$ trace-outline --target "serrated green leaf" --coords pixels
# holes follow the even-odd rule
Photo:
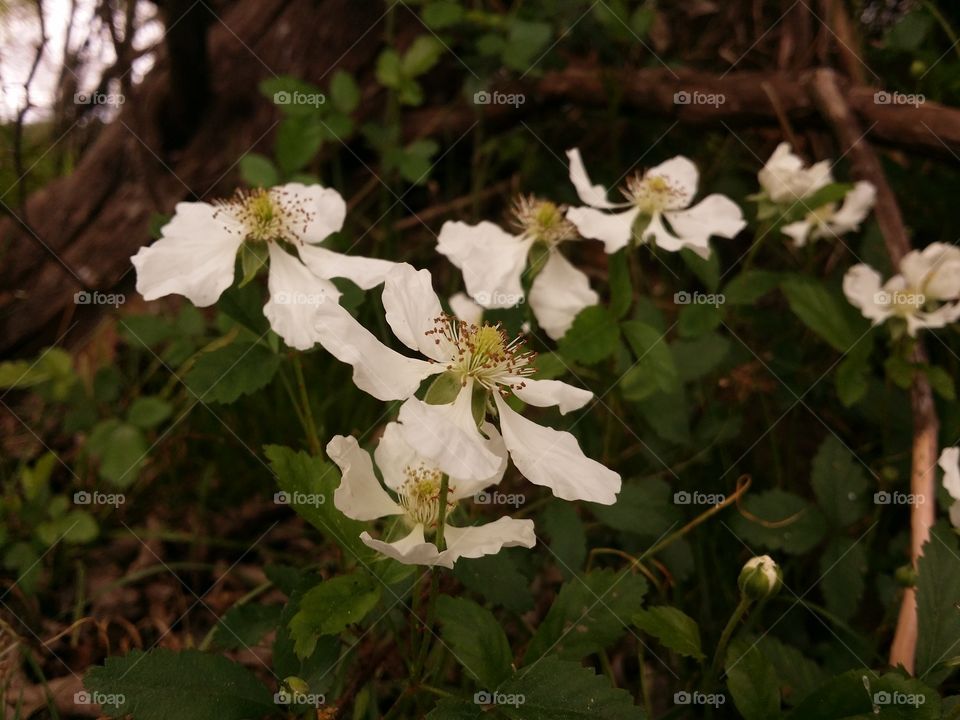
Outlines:
[[[678,390],[681,386],[678,373],[664,333],[645,323],[635,320],[621,322],[621,329],[638,360],[620,381],[625,398],[632,400],[640,400],[650,395],[658,389],[668,393]]]
[[[867,668],[847,672],[832,679],[814,690],[787,716],[788,720],[940,720],[940,698],[935,691],[917,680],[905,678],[897,673],[889,673],[879,676]],[[914,705],[905,702],[912,696],[917,701]],[[899,702],[892,702],[895,693]]]
[[[589,505],[592,513],[604,524],[618,531],[632,533],[644,537],[659,537],[680,521],[682,516],[678,508],[673,502],[673,491],[667,482],[656,478],[635,482],[625,482],[615,504],[607,506],[594,504]]]
[[[739,635],[729,646],[725,660],[726,682],[737,709],[745,720],[770,720],[779,716],[780,706],[779,681],[773,668],[767,661],[755,643]]]
[[[782,277],[779,273],[757,270],[747,270],[734,277],[723,289],[723,295],[727,304],[736,305],[752,304],[777,287],[780,283]]]
[[[917,593],[917,611],[919,627],[916,656],[916,674],[936,687],[949,675],[950,669],[937,666],[949,657],[960,634],[960,612],[957,608],[960,600],[960,550],[957,546],[957,539],[952,530],[942,525],[932,528],[930,539],[924,545],[918,568]]]
[[[780,682],[784,702],[791,705],[797,705],[812,691],[826,681],[827,675],[817,664],[794,647],[786,644],[770,634],[765,634],[757,644],[767,661],[771,663]]]
[[[705,658],[701,648],[699,626],[695,620],[676,608],[665,606],[654,606],[635,614],[633,618],[633,623],[646,633],[656,638],[666,647],[682,655],[700,660]]]
[[[454,573],[457,578],[467,589],[479,593],[489,602],[495,605],[500,605],[514,612],[521,613],[528,611],[533,607],[533,598],[529,588],[529,581],[518,569],[509,549],[499,553],[474,559],[466,558],[459,559],[454,568]]]
[[[103,711],[113,717],[129,715],[135,720],[210,720],[245,720],[275,714],[277,710],[270,691],[246,668],[221,656],[190,650],[177,653],[166,649],[156,649],[146,653],[136,650],[122,657],[107,657],[104,666],[94,667],[86,673],[84,683],[88,691],[115,700],[101,704]]]
[[[606,308],[598,305],[585,308],[575,318],[573,323],[559,343],[558,349],[562,356],[570,361],[589,365],[594,364],[614,355],[620,346],[620,333],[617,321]]]
[[[865,333],[869,326],[866,320],[853,310],[851,306],[838,294],[827,289],[820,281],[810,277],[794,275],[782,281],[781,287],[794,314],[803,321],[807,327],[840,352],[847,352]]]
[[[232,607],[219,619],[214,636],[214,645],[218,648],[226,650],[237,650],[255,647],[270,632],[278,628],[283,607],[279,605],[246,604]]]
[[[838,366],[835,375],[835,381],[838,397],[846,408],[852,406],[864,397],[869,387],[870,375],[869,359],[873,349],[873,335],[871,334],[853,346]]]
[[[202,354],[185,378],[186,385],[201,402],[232,403],[242,396],[257,391],[271,382],[280,365],[281,358],[267,347],[257,343],[235,342],[227,346]]]
[[[455,598],[444,595],[437,599],[437,616],[441,624],[441,631],[444,642],[449,645],[455,658],[484,688],[496,688],[511,675],[512,655],[507,637],[499,623],[490,611],[465,598]]]
[[[587,554],[587,541],[583,523],[578,513],[572,504],[553,499],[540,518],[544,533],[549,540],[550,555],[558,564],[565,578],[569,578],[581,568]]]
[[[865,547],[862,543],[850,538],[840,537],[830,542],[820,557],[820,579],[819,586],[829,611],[843,620],[848,620],[860,609],[862,597],[864,593],[868,560]]]
[[[300,602],[299,610],[289,623],[289,628],[295,644],[294,649],[300,659],[306,658],[313,654],[318,640],[322,635],[337,635],[350,625],[360,622],[379,602],[381,591],[380,583],[367,574],[343,575],[324,581],[304,594]]]
[[[327,132],[322,123],[313,115],[297,115],[284,118],[277,131],[275,142],[275,153],[279,167],[285,174],[289,175],[302,169],[311,162],[321,147]]]
[[[141,396],[132,402],[127,413],[127,420],[134,425],[143,429],[149,429],[158,425],[168,418],[172,412],[172,408],[170,404],[158,397],[152,396]]]
[[[843,528],[864,516],[868,510],[866,496],[868,481],[862,465],[835,435],[830,433],[825,438],[813,460],[811,478],[811,482],[821,510],[836,525]]]

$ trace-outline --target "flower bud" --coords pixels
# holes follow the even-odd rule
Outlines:
[[[759,600],[773,596],[778,592],[782,584],[782,572],[778,565],[771,557],[765,555],[752,558],[746,562],[739,576],[738,585],[742,594],[751,600]]]

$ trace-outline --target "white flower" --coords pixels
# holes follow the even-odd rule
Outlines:
[[[778,592],[782,584],[782,572],[777,563],[768,555],[753,557],[744,564],[738,579],[738,586],[742,593],[752,600],[759,600],[772,596]]]
[[[484,308],[475,302],[464,293],[456,293],[448,299],[451,310],[457,318],[472,324],[478,325],[482,323]]]
[[[960,248],[942,243],[933,243],[921,251],[915,250],[902,257],[900,272],[881,285],[881,275],[867,264],[859,264],[850,268],[844,277],[843,288],[848,300],[876,325],[880,324],[891,318],[899,318],[905,321],[908,334],[914,337],[919,328],[939,328],[960,319],[960,254]]]
[[[532,311],[539,324],[552,339],[559,339],[565,334],[581,310],[598,302],[599,296],[590,288],[587,276],[571,264],[558,250],[561,242],[579,239],[575,228],[563,215],[564,209],[550,202],[520,196],[514,208],[514,218],[520,234],[512,234],[487,221],[474,225],[448,221],[442,226],[438,239],[437,250],[462,271],[467,292],[477,303],[486,308],[504,308],[516,306],[524,297],[521,279],[532,248],[542,249],[545,256],[537,259],[536,264],[539,268],[531,287],[529,300]]]
[[[499,326],[471,324],[445,314],[432,288],[430,272],[401,264],[387,275],[382,298],[387,320],[398,340],[427,359],[410,358],[385,346],[343,309],[319,317],[317,329],[324,347],[335,356],[353,366],[355,385],[381,400],[406,400],[398,413],[405,441],[448,476],[465,480],[478,480],[492,476],[500,459],[490,451],[478,426],[487,413],[498,416],[503,440],[518,470],[532,482],[550,488],[557,497],[569,500],[579,499],[612,505],[622,484],[619,475],[584,455],[573,434],[538,425],[517,413],[505,401],[511,393],[527,404],[543,407],[558,405],[561,414],[583,407],[593,394],[556,380],[532,380],[534,354],[525,351],[522,338],[509,340]],[[429,403],[413,397],[424,378],[439,375],[428,395]]]
[[[377,540],[364,531],[360,537],[366,545],[405,564],[436,565],[451,568],[459,557],[475,558],[499,552],[502,547],[520,546],[530,548],[536,544],[533,521],[503,517],[489,524],[458,528],[448,523],[459,500],[473,496],[488,486],[499,482],[506,467],[507,452],[495,428],[488,424],[483,428],[489,438],[484,442],[492,454],[499,458],[499,465],[491,476],[477,480],[449,479],[444,528],[445,549],[441,552],[435,543],[425,538],[436,532],[439,514],[442,471],[407,444],[398,423],[389,423],[373,454],[384,483],[395,495],[395,499],[383,488],[378,480],[369,454],[360,448],[354,437],[335,436],[327,445],[327,454],[342,470],[342,480],[334,495],[334,505],[347,516],[357,520],[366,521],[388,516],[401,516],[410,533],[393,542]]]
[[[713,235],[731,239],[746,226],[741,209],[731,199],[719,194],[710,194],[695,206],[690,206],[696,194],[699,180],[696,166],[687,158],[679,155],[629,179],[622,191],[628,202],[614,204],[607,199],[607,189],[601,185],[592,185],[577,148],[566,151],[570,162],[569,175],[580,197],[588,206],[568,209],[567,217],[577,228],[583,237],[602,240],[608,253],[614,253],[628,244],[638,217],[648,222],[642,233],[644,241],[652,237],[657,246],[673,252],[688,248],[705,258],[710,255],[709,238]],[[605,211],[628,208],[616,214]]]
[[[321,247],[317,244],[342,227],[346,208],[343,199],[334,189],[291,183],[279,187],[240,192],[231,200],[214,203],[180,202],[171,221],[162,228],[162,237],[152,245],[143,247],[130,259],[137,270],[137,289],[147,301],[171,294],[183,295],[200,308],[213,304],[234,281],[236,257],[242,248],[265,260],[269,257],[269,299],[263,310],[274,331],[290,346],[304,351],[317,342],[313,318],[326,305],[336,305],[340,294],[330,279],[344,276],[366,290],[380,283],[394,262],[344,255]]]
[[[834,182],[829,161],[823,160],[807,168],[801,159],[792,152],[790,144],[785,142],[779,144],[758,175],[760,185],[767,198],[777,204],[790,206],[797,202],[802,203],[823,188]],[[804,219],[784,225],[781,229],[782,233],[792,238],[796,247],[803,247],[808,241],[826,237],[836,237],[857,230],[869,214],[875,202],[876,188],[868,181],[859,181],[844,197],[842,205],[832,202],[809,210]]]
[[[943,486],[954,501],[950,507],[949,512],[951,523],[954,527],[960,527],[960,447],[943,448],[937,464],[943,470]]]

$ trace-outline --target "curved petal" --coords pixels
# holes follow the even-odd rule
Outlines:
[[[907,316],[908,333],[912,336],[915,336],[918,329],[922,328],[933,329],[942,328],[955,322],[960,318],[960,303],[948,303],[943,305],[930,312],[919,312],[915,314]]]
[[[833,181],[829,161],[818,162],[809,168],[805,168],[803,160],[793,153],[789,143],[784,142],[779,144],[758,175],[759,183],[770,199],[776,203],[790,203],[808,196]]]
[[[509,455],[503,440],[498,430],[492,423],[484,422],[481,427],[482,434],[486,436],[483,440],[485,447],[499,459],[499,465],[496,471],[492,476],[475,480],[451,478],[450,493],[450,499],[455,501],[475,495],[486,487],[498,484],[502,479],[507,467]]]
[[[585,500],[607,505],[613,504],[621,486],[621,476],[600,463],[585,456],[574,436],[568,432],[539,425],[514,412],[498,394],[493,394],[500,416],[500,426],[505,443],[516,466],[525,477],[535,484],[550,488],[555,496],[565,500]]]
[[[337,303],[328,303],[316,319],[316,330],[319,342],[333,355],[341,361],[354,366],[353,381],[357,387],[380,400],[396,400],[409,398],[416,392],[423,380],[444,370],[443,365],[404,356],[384,345]]]
[[[805,247],[811,230],[811,224],[804,220],[800,220],[785,225],[781,227],[781,232],[792,239],[795,247]]]
[[[360,540],[369,547],[404,564],[432,566],[438,565],[452,570],[454,560],[449,556],[441,556],[435,544],[425,541],[422,524],[417,524],[407,536],[390,544],[373,538],[366,532],[361,533]]]
[[[287,183],[287,184],[270,188],[269,192],[274,201],[292,215],[290,231],[295,235],[293,239],[315,245],[343,227],[346,211],[346,203],[336,190],[318,185],[307,185],[300,183]]]
[[[449,303],[451,310],[457,319],[477,326],[481,325],[483,316],[484,308],[475,302],[464,293],[456,293],[449,298]]]
[[[566,218],[575,226],[582,237],[590,239],[602,240],[605,246],[605,252],[613,254],[628,244],[631,237],[633,224],[639,214],[639,209],[634,207],[619,213],[608,213],[589,207],[571,207],[566,214]]]
[[[382,283],[387,274],[398,264],[387,260],[347,255],[314,245],[299,245],[298,251],[303,262],[315,275],[324,279],[347,278],[364,290],[368,290]]]
[[[845,275],[843,281],[843,290],[849,302],[860,310],[865,317],[873,321],[874,325],[881,323],[893,314],[888,304],[878,302],[882,297],[881,277],[877,271],[865,264],[859,264],[850,268]]]
[[[900,270],[911,287],[922,289],[930,299],[952,299],[960,295],[960,248],[946,243],[934,242],[921,251],[915,250],[908,252],[901,261]]]
[[[406,481],[406,467],[418,467],[427,463],[403,438],[401,426],[396,422],[390,422],[386,426],[374,452],[375,461],[383,477],[385,485],[398,493],[403,487]]]
[[[559,380],[539,380],[527,378],[522,378],[522,387],[512,389],[513,393],[525,403],[539,407],[548,407],[556,405],[562,414],[582,408],[593,398],[593,393],[573,386]]]
[[[326,446],[327,455],[341,470],[341,481],[334,494],[334,505],[345,515],[356,520],[367,521],[390,515],[403,514],[405,510],[389,496],[376,477],[370,455],[360,447],[355,438],[351,436],[334,436]]]
[[[444,537],[447,547],[441,554],[445,559],[449,558],[451,565],[460,557],[473,558],[495,554],[505,547],[518,547],[532,548],[536,543],[533,521],[528,519],[517,519],[509,517],[502,517],[492,523],[462,528],[445,526]]]
[[[599,302],[599,297],[595,291],[590,288],[588,278],[583,272],[576,268],[559,252],[553,251],[549,256],[545,265],[535,278],[530,290],[529,303],[538,323],[552,339],[559,339],[565,334],[580,311]]]
[[[434,329],[437,318],[443,315],[442,307],[433,289],[429,270],[417,270],[407,263],[400,263],[386,276],[382,298],[386,319],[396,337],[408,347],[418,351],[428,357],[441,362],[449,360],[452,352],[448,343],[437,335],[425,333]]]
[[[454,480],[485,480],[492,477],[499,471],[502,460],[491,451],[477,427],[472,414],[472,382],[468,382],[459,393],[454,403],[439,405],[431,405],[412,397],[401,408],[398,418],[401,424],[403,438],[422,456],[434,464]]]
[[[517,305],[524,297],[521,278],[533,240],[507,233],[494,223],[484,221],[476,225],[447,221],[442,227],[438,238],[437,251],[445,256],[462,271],[467,292],[480,305],[487,308],[508,308]]]
[[[712,193],[696,205],[685,210],[669,211],[664,213],[673,230],[685,246],[693,248],[709,248],[708,240],[712,236],[727,238],[734,238],[746,225],[741,208],[726,196]]]
[[[173,219],[162,229],[162,237],[150,246],[141,247],[131,260],[137,272],[136,290],[148,301],[172,294],[184,295],[197,307],[211,306],[234,281],[236,255],[244,237],[238,228],[231,228],[226,218],[220,218],[214,205],[198,203],[178,203]]]
[[[336,305],[340,294],[332,283],[316,276],[297,258],[288,253],[275,243],[271,243],[269,247],[270,263],[268,279],[269,299],[264,308],[264,313],[273,329],[288,346],[301,350],[310,349],[320,338],[316,328],[316,319],[323,305]]]
[[[574,186],[580,199],[588,205],[595,208],[610,209],[617,207],[617,205],[607,200],[608,189],[601,185],[592,183],[587,173],[578,148],[574,148],[566,151],[569,162],[569,179]]]
[[[960,500],[960,447],[949,447],[943,449],[938,460],[938,466],[943,470],[943,486],[954,500]]]
[[[846,195],[841,206],[828,221],[830,228],[838,235],[857,230],[870,212],[875,202],[876,190],[873,184],[867,181],[858,181]]]
[[[696,165],[690,160],[683,156],[677,156],[647,170],[644,174],[644,178],[659,177],[667,181],[672,190],[671,199],[666,209],[671,210],[677,210],[689,206],[697,192],[699,175]]]

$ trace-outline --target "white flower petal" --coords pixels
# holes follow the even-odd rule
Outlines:
[[[529,297],[529,303],[538,323],[551,338],[557,340],[565,334],[578,314],[586,307],[599,303],[599,295],[589,287],[589,280],[583,272],[576,268],[559,252],[553,251],[549,256],[545,265],[537,275],[532,284]]]
[[[829,227],[838,235],[857,230],[870,212],[875,202],[876,190],[872,183],[864,180],[856,183],[844,198],[841,206],[828,220]]]
[[[795,247],[805,247],[811,232],[812,224],[804,220],[800,220],[785,225],[781,227],[781,232],[792,239]]]
[[[442,362],[450,359],[450,345],[437,335],[426,335],[434,326],[435,320],[442,315],[442,308],[432,286],[432,279],[428,270],[416,270],[406,262],[398,265],[386,276],[382,298],[386,319],[396,337],[408,347],[419,351],[428,357]]]
[[[311,244],[319,243],[342,228],[346,212],[346,203],[336,190],[318,185],[307,185],[300,183],[288,183],[282,186],[273,187],[268,191],[279,206],[292,209],[293,215],[290,221],[290,228],[300,241]]]
[[[955,500],[960,500],[960,447],[948,447],[943,449],[938,460],[938,464],[943,472],[943,485],[950,495]]]
[[[608,189],[601,185],[593,185],[584,166],[578,147],[566,151],[569,162],[569,179],[574,186],[580,199],[588,205],[595,208],[608,209],[618,207],[607,200]]]
[[[930,312],[919,312],[915,314],[907,316],[908,332],[911,336],[915,336],[918,329],[922,328],[933,329],[942,328],[955,322],[960,318],[960,303],[947,303]]]
[[[878,296],[882,291],[880,274],[867,264],[859,264],[850,268],[845,275],[843,281],[843,290],[849,302],[860,310],[864,316],[872,321],[874,325],[880,324],[893,314],[889,306],[878,302]]]
[[[548,407],[556,405],[562,414],[582,408],[593,398],[593,393],[557,380],[541,380],[522,378],[523,388],[513,388],[513,393],[525,403],[539,407]]]
[[[269,248],[270,263],[268,279],[269,299],[264,308],[264,313],[273,329],[288,346],[301,350],[308,350],[321,339],[315,327],[317,316],[324,305],[337,303],[340,293],[332,283],[316,276],[297,258],[288,253],[275,243],[270,243]]]
[[[417,524],[409,534],[400,540],[390,543],[372,538],[366,531],[360,534],[361,541],[369,547],[404,564],[432,566],[440,566],[452,569],[454,560],[450,555],[441,556],[435,544],[424,540],[423,525]]]
[[[438,238],[437,251],[445,256],[462,272],[467,292],[480,305],[487,308],[509,308],[519,303],[524,297],[521,277],[527,263],[527,258],[533,239],[509,234],[493,223],[484,221],[476,225],[447,221],[442,227]]]
[[[621,476],[600,463],[585,456],[574,436],[570,433],[539,425],[523,417],[511,409],[498,393],[493,395],[500,415],[500,426],[504,441],[517,468],[527,479],[535,484],[550,488],[555,496],[565,500],[585,500],[607,505],[613,504],[621,486]]]
[[[528,519],[517,519],[509,517],[502,517],[492,523],[462,528],[451,526],[444,526],[444,538],[447,549],[440,554],[452,563],[461,557],[472,558],[495,554],[505,547],[518,547],[532,548],[536,543],[533,521]]]
[[[672,199],[666,209],[673,210],[686,208],[692,201],[697,192],[699,175],[696,165],[690,160],[683,156],[677,156],[647,170],[644,174],[644,178],[660,177],[667,181],[673,191]]]
[[[316,319],[316,330],[319,342],[333,355],[354,368],[353,379],[356,386],[382,401],[404,399],[412,396],[425,378],[443,371],[442,365],[404,356],[384,345],[337,303],[328,303]]]
[[[900,270],[911,287],[919,289],[930,299],[953,299],[960,295],[960,247],[938,242],[929,245],[921,251],[913,250],[906,254],[901,261]]]
[[[949,517],[952,525],[956,528],[960,528],[960,502],[955,502],[950,505],[949,511]]]
[[[402,434],[408,444],[452,478],[460,480],[485,480],[496,475],[500,469],[501,459],[494,454],[477,428],[472,413],[472,382],[468,382],[460,392],[455,402],[441,405],[431,405],[412,397],[401,408],[398,418],[401,424]]]
[[[625,211],[617,213],[609,213],[589,207],[572,207],[566,212],[566,217],[577,229],[580,235],[585,238],[600,240],[604,243],[606,253],[613,254],[628,244],[631,237],[633,224],[639,214],[639,209],[633,207]]]
[[[374,452],[374,458],[383,478],[385,485],[398,493],[406,482],[405,467],[417,467],[426,461],[403,439],[401,427],[398,422],[390,422],[386,426]]]
[[[449,304],[455,317],[465,322],[479,326],[481,325],[484,311],[484,308],[475,302],[464,293],[456,293],[449,298]]]
[[[397,264],[387,260],[347,255],[314,245],[305,244],[298,247],[298,251],[303,262],[316,276],[327,279],[347,278],[364,290],[370,289],[382,283],[385,277]]]
[[[228,220],[214,216],[218,209],[206,203],[184,203],[177,204],[174,216],[162,231],[162,237],[150,246],[143,247],[130,259],[137,271],[136,290],[147,300],[153,300],[171,294],[179,294],[188,298],[195,306],[202,307],[211,306],[234,281],[236,254],[244,238],[238,229],[228,227]]]
[[[664,213],[673,230],[686,247],[709,249],[708,239],[712,236],[734,238],[746,225],[741,208],[726,196],[712,193],[696,205],[685,210],[675,211],[668,211]]]
[[[760,185],[774,203],[792,203],[810,195],[833,181],[830,169],[830,161],[821,161],[808,168],[804,168],[804,161],[792,152],[790,144],[785,142],[779,144],[763,168],[758,174]]]
[[[371,459],[368,453],[361,448],[353,436],[334,436],[327,445],[326,450],[329,457],[341,470],[341,481],[334,494],[334,505],[345,515],[356,520],[367,521],[390,515],[403,514],[405,510],[389,496],[376,477]]]
[[[499,465],[495,473],[490,477],[473,480],[451,477],[449,491],[451,500],[458,500],[472,496],[489,486],[499,484],[507,468],[509,455],[501,435],[494,425],[485,421],[481,426],[482,434],[486,436],[482,439],[485,447],[499,459]]]

